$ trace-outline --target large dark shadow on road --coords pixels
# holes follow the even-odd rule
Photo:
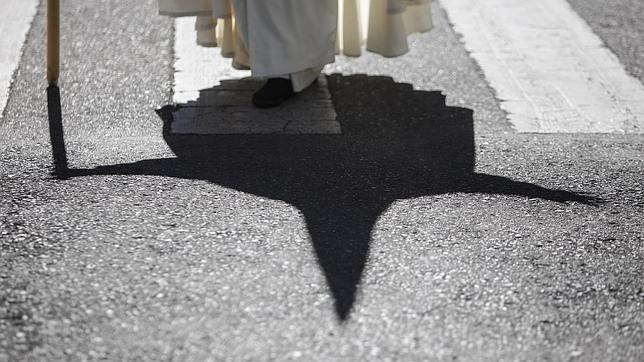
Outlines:
[[[396,200],[449,193],[481,193],[500,194],[565,202],[594,203],[594,198],[563,190],[554,190],[497,176],[474,172],[475,153],[473,110],[446,106],[444,96],[439,92],[415,91],[410,84],[395,83],[390,77],[332,75],[328,79],[337,113],[343,128],[344,135],[273,135],[193,136],[165,134],[165,139],[177,158],[146,160],[134,163],[98,167],[91,170],[70,170],[71,176],[108,175],[153,175],[207,181],[237,190],[290,203],[303,212],[318,261],[333,296],[338,319],[345,320],[349,317],[368,257],[372,230],[379,216]],[[164,120],[166,131],[171,120],[172,107],[166,107],[159,112]]]

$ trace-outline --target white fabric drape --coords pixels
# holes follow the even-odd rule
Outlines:
[[[238,36],[237,40],[241,41],[249,51],[250,57],[250,65],[253,75],[265,77],[292,73],[315,67],[321,67],[336,60],[334,49],[336,38],[337,16],[337,0],[232,0],[235,17],[235,26]]]
[[[429,31],[433,27],[431,8],[431,0],[310,0],[318,3],[308,3],[315,7],[322,7],[318,11],[328,11],[330,2],[337,13],[337,26],[333,26],[336,39],[335,43],[336,47],[335,52],[349,56],[361,56],[364,44],[367,50],[389,57],[404,55],[409,50],[407,38],[412,33]],[[208,47],[219,46],[223,56],[233,58],[233,66],[240,69],[256,68],[266,64],[266,58],[256,62],[251,61],[248,50],[243,38],[244,21],[257,21],[262,14],[253,14],[250,19],[235,19],[235,7],[248,1],[254,1],[255,6],[263,6],[262,11],[270,10],[281,11],[278,4],[287,0],[158,0],[160,14],[176,17],[197,16],[195,28],[199,45]],[[253,69],[253,72],[262,75],[272,73],[281,68],[276,64],[265,69]],[[282,69],[283,73],[290,73],[304,69],[295,65],[291,65],[292,70]],[[298,22],[294,14],[286,14],[290,22]],[[311,54],[312,57],[326,58],[328,54]],[[328,31],[329,25],[324,23],[323,30]],[[299,4],[290,0],[290,6]]]
[[[387,57],[394,57],[402,55],[409,51],[407,38],[410,34],[426,32],[433,28],[431,0],[338,0],[339,6],[337,52],[345,55],[356,57],[362,55],[362,46],[366,44],[366,49]]]

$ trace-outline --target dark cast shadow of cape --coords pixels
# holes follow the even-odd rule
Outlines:
[[[298,208],[304,216],[317,259],[334,300],[337,317],[343,322],[350,316],[368,256],[372,230],[379,216],[396,200],[451,193],[477,193],[498,194],[563,202],[598,203],[599,199],[583,194],[551,189],[502,177],[475,172],[475,145],[472,109],[445,106],[445,97],[438,91],[415,91],[410,84],[396,83],[390,77],[357,75],[352,76],[330,75],[327,80],[344,135],[223,135],[203,136],[173,135],[168,133],[172,110],[169,106],[159,111],[165,123],[164,137],[177,158],[153,159],[132,163],[98,167],[94,169],[69,169],[69,177],[100,175],[153,175],[207,181],[240,191],[289,203]]]

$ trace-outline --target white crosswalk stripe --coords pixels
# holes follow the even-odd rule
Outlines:
[[[617,58],[592,31],[588,25],[574,12],[565,0],[444,0],[440,3],[445,8],[456,31],[462,35],[467,49],[480,65],[517,130],[521,132],[550,133],[564,132],[595,133],[644,133],[644,86],[636,79],[628,75]]]
[[[21,53],[21,49],[33,18],[36,13],[38,0],[3,0],[0,15],[0,117],[2,116],[7,100],[13,74],[19,61]]]

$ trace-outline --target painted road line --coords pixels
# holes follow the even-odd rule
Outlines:
[[[21,56],[21,50],[32,21],[37,11],[38,0],[3,0],[0,15],[0,117],[2,116],[8,97],[13,75]]]
[[[197,45],[195,39],[194,18],[180,18],[175,20],[175,36],[174,93],[173,100],[178,106],[178,110],[173,113],[171,132],[177,134],[340,134],[341,130],[325,79],[321,77],[317,85],[298,95],[294,101],[287,102],[280,108],[268,110],[257,110],[250,105],[250,98],[254,90],[261,86],[261,81],[249,78],[250,72],[234,70],[231,66],[231,60],[222,58],[218,48],[204,48]]]
[[[250,72],[236,70],[231,67],[231,60],[221,57],[219,48],[205,48],[196,44],[195,21],[193,17],[175,19],[175,34],[174,51],[175,55],[174,72],[174,91],[173,102],[179,104],[198,100],[200,90],[219,85],[222,79],[237,79],[250,76]]]
[[[628,74],[617,58],[583,20],[576,14],[565,0],[442,0],[441,4],[445,9],[456,31],[462,35],[465,46],[479,64],[501,102],[502,108],[508,112],[510,120],[519,132],[552,133],[644,133],[644,86],[636,79]]]
[[[321,76],[317,84],[298,94],[296,100],[287,102],[278,108],[270,109],[256,109],[250,105],[250,99],[254,91],[263,85],[263,81],[257,79],[249,78],[222,80],[218,86],[202,90],[197,100],[184,103],[173,114],[173,121],[171,127],[172,133],[179,134],[341,134],[341,128],[336,116],[330,95],[326,83],[325,77]]]

